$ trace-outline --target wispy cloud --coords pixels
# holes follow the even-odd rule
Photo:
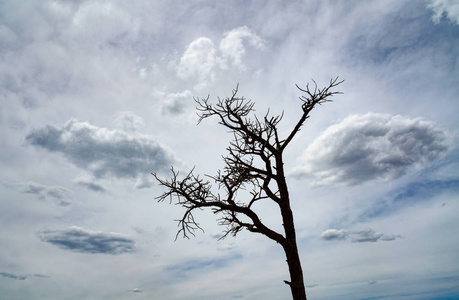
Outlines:
[[[27,279],[27,276],[22,275],[18,275],[10,273],[4,272],[0,272],[0,276],[5,278],[17,280],[23,280]]]
[[[459,5],[456,1],[446,0],[432,0],[428,1],[430,2],[427,7],[431,9],[432,9],[433,13],[434,13],[432,17],[433,22],[437,24],[441,21],[442,17],[445,16],[453,22],[455,22],[458,26],[459,24]]]
[[[26,183],[20,184],[20,190],[24,193],[35,194],[39,199],[49,201],[57,204],[61,206],[68,206],[74,202],[73,195],[71,191],[63,187],[57,186],[47,186],[34,182],[28,182]]]
[[[39,233],[39,238],[44,242],[50,243],[62,249],[77,252],[95,254],[119,254],[133,252],[135,243],[134,240],[126,236],[116,233],[112,233],[89,231],[79,227],[74,226],[65,230],[46,230]]]
[[[50,276],[41,274],[37,274],[19,275],[15,274],[6,272],[0,272],[0,276],[8,279],[19,280],[25,280],[31,277],[42,278],[50,278]]]
[[[355,115],[348,117],[338,124],[331,126],[316,139],[306,150],[302,156],[301,165],[293,170],[293,175],[298,177],[311,176],[316,178],[316,184],[322,185],[332,183],[343,183],[352,185],[376,179],[393,179],[402,176],[413,166],[423,166],[435,160],[448,149],[446,134],[433,123],[419,118],[412,119],[400,116],[393,116],[386,114],[369,113],[364,115]]]

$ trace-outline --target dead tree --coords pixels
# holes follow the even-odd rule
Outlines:
[[[193,211],[209,207],[219,217],[219,224],[226,226],[223,236],[231,235],[235,236],[243,229],[264,235],[281,245],[285,252],[291,280],[283,280],[289,285],[294,300],[306,300],[306,295],[301,264],[297,246],[293,214],[290,203],[290,198],[286,180],[283,158],[284,151],[307,119],[314,106],[331,101],[330,97],[341,92],[331,90],[342,82],[335,78],[325,88],[319,89],[315,81],[313,89],[308,83],[304,89],[297,87],[304,95],[300,97],[302,112],[300,119],[286,138],[280,138],[277,127],[284,114],[271,117],[268,112],[261,120],[257,116],[249,117],[253,111],[254,103],[242,97],[237,97],[238,89],[233,90],[231,97],[219,100],[214,106],[206,99],[195,99],[199,117],[198,125],[203,119],[214,116],[219,119],[219,123],[231,131],[234,137],[227,148],[227,156],[223,157],[225,165],[223,169],[218,171],[216,176],[207,176],[203,178],[191,171],[180,178],[179,172],[172,168],[172,179],[164,180],[153,174],[160,185],[165,187],[166,191],[157,197],[158,201],[171,200],[176,199],[176,204],[180,205],[186,210],[179,222],[179,229],[176,239],[181,232],[186,239],[198,229],[202,229],[193,216]],[[263,223],[255,209],[255,204],[260,201],[274,201],[279,207],[283,223],[283,233],[277,232]],[[215,182],[218,187],[218,192],[212,188],[211,181]],[[238,191],[246,190],[244,198]]]

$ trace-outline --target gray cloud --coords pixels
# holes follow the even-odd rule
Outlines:
[[[87,122],[80,122],[72,118],[60,128],[50,125],[39,129],[33,130],[27,135],[26,140],[29,144],[43,148],[51,152],[57,152],[62,154],[76,166],[90,172],[96,178],[114,177],[119,178],[134,178],[160,170],[168,169],[173,161],[172,155],[150,136],[137,134],[129,134],[125,131],[111,130],[94,126]]]
[[[335,229],[328,229],[319,236],[323,239],[328,241],[333,240],[344,240],[347,238],[348,234],[344,229],[339,230]]]
[[[386,235],[382,233],[375,232],[374,230],[370,229],[365,229],[361,230],[355,231],[352,234],[352,242],[359,242],[357,243],[366,242],[376,242],[380,240],[383,241],[391,241],[396,239],[396,235]]]
[[[399,177],[406,173],[410,167],[424,165],[436,159],[448,149],[446,134],[436,127],[433,123],[419,118],[411,119],[400,116],[393,116],[386,114],[369,113],[361,116],[355,115],[346,118],[340,123],[330,127],[315,140],[303,153],[301,165],[293,170],[292,174],[297,177],[312,176],[317,179],[315,183],[321,185],[336,182],[340,182],[352,185],[379,178],[386,179],[391,179]]]
[[[67,206],[73,203],[73,199],[72,192],[65,188],[58,186],[47,186],[37,183],[33,182],[29,182],[19,186],[23,193],[36,194],[39,199],[48,201],[56,203],[62,206]]]
[[[23,276],[12,274],[13,273],[0,272],[0,276],[5,278],[17,280],[23,280],[27,279],[27,276],[21,275]]]
[[[26,279],[31,277],[44,278],[50,278],[50,276],[41,274],[35,274],[21,275],[17,275],[12,273],[4,272],[0,272],[0,276],[6,278],[16,280],[26,280]]]
[[[96,254],[96,253],[105,254],[117,254],[133,252],[134,250],[134,240],[120,234],[114,233],[96,232],[84,230],[83,228],[74,226],[65,230],[49,230],[43,231],[38,235],[42,241],[50,243],[62,249],[76,252]]]
[[[85,174],[83,174],[75,179],[74,182],[89,189],[95,192],[98,192],[103,193],[107,192],[106,188],[102,185],[98,183],[96,179],[90,176],[88,176]]]
[[[320,236],[320,238],[327,241],[340,240],[346,240],[349,236],[352,237],[352,242],[362,243],[363,242],[391,241],[395,240],[395,239],[401,237],[392,234],[388,235],[382,233],[376,232],[371,229],[367,229],[357,230],[352,232],[348,232],[343,229],[338,230],[336,229],[326,229]]]

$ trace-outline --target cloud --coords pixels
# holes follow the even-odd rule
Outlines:
[[[79,185],[86,187],[86,188],[95,192],[105,193],[107,190],[104,186],[98,183],[96,179],[90,176],[82,175],[75,179],[75,183],[77,183]]]
[[[169,168],[173,161],[172,155],[165,149],[151,136],[136,134],[129,134],[125,131],[111,130],[94,126],[89,123],[71,119],[60,128],[50,125],[32,131],[27,135],[26,140],[29,144],[40,147],[49,151],[61,153],[76,166],[90,172],[96,179],[109,177],[120,178],[137,178],[150,173]]]
[[[246,70],[246,66],[243,64],[242,59],[245,53],[245,48],[243,44],[243,40],[248,40],[249,43],[256,48],[261,50],[265,48],[264,42],[260,37],[253,33],[245,26],[234,29],[227,33],[220,43],[219,48],[222,57],[221,62],[221,67],[225,70],[228,66],[228,62],[242,70]]]
[[[201,37],[191,42],[182,56],[179,64],[177,68],[177,74],[179,78],[184,79],[194,77],[198,77],[199,81],[204,81],[208,79],[212,79],[213,75],[212,70],[216,64],[216,50],[212,41],[212,40],[206,37]]]
[[[0,272],[0,276],[5,278],[17,280],[23,280],[27,279],[27,276],[21,276],[10,273],[2,272]]]
[[[338,124],[331,126],[316,139],[305,151],[302,155],[300,166],[291,171],[293,175],[299,178],[307,176],[311,176],[316,178],[315,184],[321,185],[339,182],[352,185],[376,179],[393,179],[404,175],[411,166],[422,166],[440,157],[448,148],[446,133],[435,127],[434,123],[418,118],[412,119],[400,116],[393,116],[385,114],[368,113],[364,115],[351,115]]]
[[[352,234],[352,242],[359,242],[357,243],[366,242],[376,242],[380,240],[383,241],[392,241],[396,239],[396,235],[386,235],[382,233],[378,233],[371,229],[364,229],[362,230],[354,231]]]
[[[434,13],[432,17],[432,21],[436,24],[438,24],[441,20],[443,16],[444,15],[448,17],[451,21],[457,23],[455,24],[459,25],[459,4],[457,1],[451,0],[431,0],[427,7],[433,10]]]
[[[244,26],[232,30],[226,33],[217,48],[212,40],[206,37],[200,37],[190,43],[182,56],[176,69],[178,77],[182,79],[197,78],[201,86],[205,85],[209,82],[213,81],[216,75],[216,70],[227,70],[231,65],[240,70],[245,71],[247,67],[242,60],[246,52],[246,48],[243,41],[247,41],[251,46],[259,50],[265,49],[264,41],[257,35],[251,32],[249,28]]]
[[[356,243],[367,242],[388,241],[392,241],[400,237],[392,234],[388,235],[381,233],[376,232],[371,229],[364,229],[351,232],[347,232],[347,231],[343,229],[339,230],[335,229],[326,229],[320,236],[320,238],[327,241],[340,240],[346,240],[350,235],[352,238],[352,242],[358,242]]]
[[[82,3],[73,14],[72,22],[70,26],[70,35],[81,41],[84,40],[90,45],[94,46],[94,44],[101,46],[101,44],[108,44],[111,46],[116,46],[122,43],[134,42],[137,38],[139,27],[139,23],[137,19],[129,14],[126,10],[112,3],[104,2],[91,2]],[[63,9],[67,9],[61,4]]]
[[[24,193],[34,194],[38,196],[39,199],[48,201],[56,203],[61,206],[67,206],[73,203],[73,199],[72,192],[65,188],[58,186],[47,186],[34,182],[28,182],[20,185],[20,190]]]
[[[185,90],[185,91],[177,93],[171,93],[164,95],[164,101],[163,112],[169,113],[172,114],[178,114],[184,112],[185,108],[188,107],[189,102],[190,103],[194,103],[193,101],[193,97],[192,93],[188,90]]]
[[[319,236],[323,239],[328,241],[333,240],[344,240],[347,238],[348,234],[344,229],[339,230],[335,229],[328,229]]]
[[[134,250],[134,240],[118,233],[111,233],[87,231],[79,227],[74,226],[65,230],[46,230],[39,233],[39,238],[44,242],[50,243],[62,249],[76,252],[96,254],[96,253],[105,254],[119,254],[133,252]]]
[[[133,132],[134,132],[138,130],[142,127],[144,126],[144,121],[141,117],[130,111],[125,111],[121,112],[118,112],[115,116],[115,123],[121,127],[124,131]]]
[[[50,276],[41,274],[34,274],[22,275],[18,275],[6,272],[0,272],[0,276],[6,278],[16,280],[25,280],[30,277],[45,278],[50,278]]]

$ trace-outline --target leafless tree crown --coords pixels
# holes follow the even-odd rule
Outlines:
[[[278,204],[284,217],[284,211],[290,209],[288,194],[283,166],[282,154],[284,150],[298,132],[314,107],[325,102],[331,101],[330,97],[341,92],[331,90],[342,82],[337,78],[330,80],[328,86],[320,89],[314,80],[313,88],[309,84],[304,88],[296,87],[305,94],[299,98],[302,102],[302,116],[288,136],[284,138],[279,137],[277,126],[282,119],[283,114],[276,116],[269,116],[269,111],[261,118],[254,116],[250,118],[255,103],[237,95],[238,87],[232,91],[232,96],[220,100],[214,105],[209,102],[209,97],[202,99],[195,98],[199,119],[198,124],[204,119],[215,116],[219,119],[219,123],[230,130],[234,136],[227,149],[227,155],[223,157],[225,167],[214,176],[208,176],[204,179],[191,171],[180,179],[178,171],[172,168],[172,179],[164,180],[153,174],[160,184],[166,188],[165,192],[157,197],[158,201],[177,199],[176,204],[180,205],[186,209],[183,216],[179,221],[179,230],[176,239],[180,233],[187,238],[195,234],[195,230],[202,229],[193,216],[194,210],[208,207],[216,214],[220,216],[219,224],[226,226],[222,239],[230,234],[235,236],[243,229],[263,234],[284,246],[288,244],[287,233],[281,234],[271,229],[262,222],[253,208],[253,204],[264,199],[269,199]],[[244,201],[237,198],[237,191],[242,189],[250,192],[250,197]],[[215,193],[212,189],[211,181],[215,182],[221,192]]]

